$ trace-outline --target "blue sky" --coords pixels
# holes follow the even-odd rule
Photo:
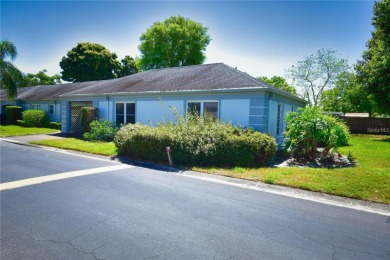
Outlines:
[[[138,50],[139,38],[155,21],[161,21],[173,15],[181,15],[201,23],[209,28],[208,32],[212,40],[206,51],[206,63],[222,62],[256,77],[261,76],[285,75],[285,70],[306,56],[322,48],[331,48],[339,52],[340,57],[348,59],[350,64],[354,64],[361,56],[370,37],[373,28],[371,24],[373,1],[248,1],[244,2],[226,1],[183,1],[179,2],[157,1],[138,2],[134,1],[1,1],[1,38],[7,38],[15,44],[19,54],[15,62],[19,69],[26,73],[36,73],[40,70],[47,69],[50,75],[61,72],[59,65],[61,58],[79,42],[93,42],[101,44],[122,58],[127,54],[134,57],[140,55]]]

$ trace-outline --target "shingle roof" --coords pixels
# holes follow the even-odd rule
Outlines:
[[[82,94],[99,94],[139,92],[159,92],[191,90],[209,90],[224,89],[246,87],[268,87],[265,85],[248,75],[223,64],[214,64],[190,66],[185,66],[181,67],[150,70],[117,79],[97,82],[86,87],[67,93],[71,95]]]
[[[62,96],[87,95],[123,93],[169,92],[176,91],[196,91],[248,88],[267,88],[274,89],[274,87],[268,85],[236,69],[234,69],[222,63],[199,65],[150,70],[131,75],[118,79],[73,83],[44,86],[38,86],[18,89],[18,98],[25,100],[48,100],[57,99]],[[3,90],[0,94],[0,99],[7,99]]]

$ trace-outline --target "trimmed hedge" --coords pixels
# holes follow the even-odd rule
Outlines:
[[[92,107],[82,107],[81,110],[81,124],[84,132],[90,132],[90,125],[93,121],[98,119],[98,108]]]
[[[22,117],[25,125],[31,127],[41,127],[45,126],[48,122],[48,116],[46,111],[40,110],[27,110],[22,113]]]
[[[16,124],[17,122],[17,120],[21,120],[22,118],[22,107],[18,106],[7,106],[5,107],[6,119],[6,123],[9,124]]]
[[[274,138],[251,129],[240,128],[224,122],[208,118],[191,118],[187,120],[181,120],[176,124],[161,124],[157,127],[147,126],[139,124],[134,125],[130,124],[123,126],[116,134],[114,141],[118,149],[118,154],[124,156],[136,159],[146,160],[158,162],[167,162],[166,148],[168,145],[171,149],[171,154],[175,164],[184,165],[219,166],[257,166],[266,165],[273,157],[276,150],[276,143]]]
[[[59,122],[50,122],[46,124],[45,127],[53,129],[61,130],[61,123]]]

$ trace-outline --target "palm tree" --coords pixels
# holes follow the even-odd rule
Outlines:
[[[17,94],[17,88],[23,84],[23,74],[19,71],[17,67],[15,66],[9,61],[7,59],[11,60],[11,61],[15,59],[17,55],[17,51],[15,45],[11,42],[7,40],[1,40],[0,43],[0,88],[6,89],[8,99],[16,98]]]

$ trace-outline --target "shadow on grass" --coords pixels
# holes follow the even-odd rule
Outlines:
[[[154,162],[142,161],[131,159],[119,156],[113,156],[112,159],[119,161],[122,163],[131,165],[139,167],[146,168],[154,170],[169,172],[179,172],[181,168],[171,167],[167,165],[155,163]]]
[[[83,133],[66,133],[59,132],[55,133],[47,134],[47,135],[59,137],[68,138],[73,138],[86,141],[85,140],[83,137]]]
[[[390,144],[390,137],[383,137],[385,138],[378,139],[374,139],[374,141],[379,142],[389,142]]]

